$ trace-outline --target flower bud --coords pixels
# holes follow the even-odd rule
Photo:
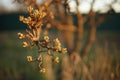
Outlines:
[[[19,38],[20,39],[24,39],[25,37],[25,35],[19,32],[18,34]]]
[[[54,60],[54,62],[59,63],[59,57],[56,57]]]
[[[28,47],[29,45],[29,43],[25,42],[23,42],[23,47]]]
[[[49,37],[48,36],[44,36],[45,43],[46,42],[50,42]]]
[[[63,54],[67,53],[67,48],[63,48],[61,51],[62,55]]]
[[[30,62],[33,61],[32,56],[27,56],[27,60]]]

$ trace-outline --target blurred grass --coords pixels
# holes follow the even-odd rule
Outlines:
[[[36,67],[35,64],[31,65],[31,63],[27,62],[26,57],[28,55],[36,55],[33,53],[37,53],[37,51],[33,50],[32,50],[29,48],[23,48],[22,45],[22,41],[18,39],[17,32],[19,31],[3,31],[1,32],[0,33],[0,80],[45,80],[44,75],[39,73],[39,72]],[[120,35],[119,37],[120,32],[119,31],[115,32],[117,31],[98,31],[97,34],[97,38],[95,43],[95,47],[93,47],[90,53],[90,54],[85,57],[84,56],[84,60],[89,67],[90,64],[92,60],[93,62],[94,60],[95,64],[100,63],[99,66],[103,64],[99,62],[104,62],[102,61],[95,61],[98,60],[99,56],[103,56],[101,58],[105,55],[105,59],[106,58],[110,58],[108,59],[111,60],[113,65],[111,65],[114,71],[116,65],[119,64],[120,66]],[[107,51],[107,55],[103,54],[106,53]]]
[[[1,37],[0,42],[0,80],[40,80],[38,79],[44,80],[44,76],[43,78],[44,75],[40,75],[38,70],[35,70],[37,69],[33,66],[31,66],[31,65],[28,61],[27,63],[26,57],[27,55],[31,55],[32,54],[31,50],[27,48],[23,48],[22,46],[22,42],[18,39],[17,35],[17,31],[9,32],[11,31],[7,32],[8,31],[4,32],[0,32],[0,39]]]

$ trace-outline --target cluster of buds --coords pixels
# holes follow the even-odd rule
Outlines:
[[[56,50],[56,51],[60,51],[61,49],[61,44],[59,40],[57,39],[59,38],[55,39],[53,45]]]
[[[28,10],[29,14],[30,15],[26,18],[23,16],[21,16],[19,17],[20,21],[21,21],[26,24],[31,28],[36,27],[38,27],[46,22],[50,19],[51,19],[55,18],[53,17],[53,13],[49,12],[48,11],[46,7],[47,6],[42,6],[38,9],[34,9],[33,7],[29,6],[27,10]]]
[[[27,38],[31,39],[31,41],[38,41],[40,37],[40,34],[42,31],[41,27],[42,29],[43,25],[44,24],[45,24],[52,19],[53,19],[53,13],[52,13],[48,11],[46,6],[42,6],[38,9],[34,9],[33,7],[29,6],[27,10],[28,10],[29,14],[29,16],[25,18],[24,16],[20,16],[19,19],[20,21],[27,25],[29,29],[26,30],[27,34],[28,35],[24,36],[20,33],[18,34],[22,37],[18,37],[22,39],[22,38],[29,37]],[[47,26],[46,28],[48,28]]]
[[[52,13],[48,11],[46,6],[42,5],[44,6],[40,6],[42,7],[38,9],[35,9],[32,7],[31,6],[27,9],[29,13],[29,16],[26,18],[22,16],[21,15],[19,19],[28,26],[28,29],[26,30],[26,34],[24,34],[20,32],[19,31],[18,35],[20,39],[24,39],[26,41],[23,41],[23,47],[27,47],[29,46],[36,47],[34,46],[38,47],[38,57],[33,59],[33,57],[31,56],[27,56],[27,60],[30,62],[38,62],[39,72],[44,73],[46,72],[46,70],[43,66],[42,63],[43,65],[43,61],[42,57],[43,58],[41,53],[46,53],[47,51],[47,54],[54,57],[54,53],[51,53],[51,51],[63,54],[67,53],[67,49],[66,48],[62,48],[61,45],[61,44],[58,38],[57,38],[52,42],[48,36],[44,36],[41,40],[41,32],[43,32],[43,28],[42,28],[43,26],[42,25],[47,23],[49,20],[49,19],[53,19],[54,18]],[[52,61],[58,63],[59,63],[59,57],[57,57]],[[48,28],[46,29],[51,28],[51,25],[49,23],[48,24],[46,28]],[[41,50],[44,49],[46,50]]]
[[[63,48],[62,50],[61,45],[61,44],[59,40],[58,39],[57,37],[54,41],[53,46],[55,50],[63,54],[67,53],[67,48]]]
[[[25,37],[25,35],[21,33],[18,33],[19,39],[24,39]]]
[[[46,71],[46,69],[45,68],[41,68],[40,71],[40,73],[45,73]]]
[[[44,36],[44,40],[40,42],[39,46],[40,45],[43,47],[48,49],[49,50],[55,51],[60,53],[63,54],[67,53],[67,48],[63,48],[62,49],[61,44],[58,38],[54,39],[53,42],[52,46],[49,46],[49,45],[51,42],[48,36]],[[48,52],[49,54],[51,53],[49,52]]]

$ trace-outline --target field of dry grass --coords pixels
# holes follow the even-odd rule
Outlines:
[[[32,55],[36,56],[32,53],[36,53],[36,50],[30,50],[30,48],[23,48],[21,42],[18,38],[17,35],[17,31],[3,31],[1,32],[0,33],[0,80],[44,80],[44,74],[39,74],[39,72],[35,69],[37,69],[34,65],[36,64],[32,64],[32,66],[28,61],[27,63],[26,56],[28,55]],[[119,37],[120,32],[118,31],[98,31],[97,34],[97,38],[94,45],[91,50],[90,53],[83,58],[84,63],[87,65],[90,72],[94,80],[119,80],[120,78],[120,42],[120,35]],[[81,73],[80,74],[81,80],[87,80],[85,73],[86,72],[82,72],[82,67],[78,67],[81,69]],[[57,35],[52,34],[53,37],[60,36],[62,35],[56,34]],[[81,63],[80,65],[82,65]]]

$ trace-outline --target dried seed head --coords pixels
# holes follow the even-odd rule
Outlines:
[[[43,24],[48,22],[50,20],[54,18],[54,14],[51,12],[47,10],[47,5],[45,6],[43,6],[38,9],[33,9],[32,5],[31,7],[30,5],[27,9],[29,13],[29,16],[25,18],[26,17],[21,16],[19,17],[20,21],[21,21],[27,25],[28,27],[27,26],[28,30],[27,28],[26,33],[25,35],[21,33],[18,33],[18,35],[20,39],[27,38],[26,40],[29,40],[29,42],[23,42],[23,47],[27,47],[31,45],[32,46],[37,46],[39,50],[38,49],[38,53],[40,54],[38,57],[38,58],[33,59],[32,56],[27,56],[27,60],[30,62],[34,62],[35,61],[39,62],[38,67],[40,69],[39,72],[41,73],[45,73],[46,71],[46,69],[42,67],[43,59],[43,55],[42,57],[40,53],[42,52],[46,52],[46,50],[44,51],[40,51],[41,46],[42,47],[47,49],[48,51],[48,55],[52,57],[53,57],[55,56],[51,53],[49,52],[52,51],[57,51],[63,54],[67,52],[67,49],[65,48],[62,49],[61,46],[61,44],[59,40],[58,39],[58,38],[53,41],[53,46],[47,44],[51,43],[50,42],[50,40],[48,36],[44,36],[44,40],[38,40],[41,39],[41,32],[43,32],[43,31],[45,32],[42,27]],[[59,57],[55,57],[53,61],[57,63],[59,63]],[[51,24],[47,24],[46,29],[45,27],[46,31],[47,31],[50,27],[51,29]]]

